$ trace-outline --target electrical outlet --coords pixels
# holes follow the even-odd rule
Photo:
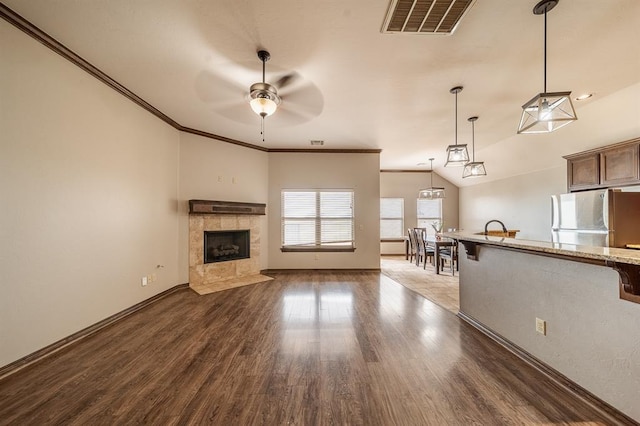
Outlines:
[[[223,182],[224,179],[222,175],[219,175],[217,179],[218,181],[219,182]]]
[[[143,287],[147,285],[148,283],[148,279],[145,275],[141,280],[141,284]]]
[[[236,184],[237,182],[235,177],[231,177],[233,178],[230,180],[232,180],[232,184]]]
[[[151,280],[149,281],[154,282],[157,280],[157,275],[154,273],[152,273],[150,277],[151,277]]]
[[[546,335],[546,321],[539,318],[536,318],[536,332],[542,334],[542,335]]]
[[[315,254],[315,260],[319,260],[320,258],[319,254]]]

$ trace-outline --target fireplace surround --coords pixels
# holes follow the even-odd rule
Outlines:
[[[197,200],[189,200],[189,283],[191,288],[199,294],[204,294],[271,280],[271,278],[260,274],[260,239],[262,218],[265,214],[265,204]],[[229,239],[216,243],[222,261],[206,262],[207,249],[205,249],[205,235],[216,236],[223,232],[228,234],[245,233],[245,240]],[[246,257],[231,259],[226,257],[234,254],[236,245],[241,252],[243,243],[246,243]],[[213,248],[211,252],[213,258]]]

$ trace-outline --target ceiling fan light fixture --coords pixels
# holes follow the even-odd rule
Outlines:
[[[444,167],[457,166],[464,166],[469,160],[469,156],[467,146],[466,144],[458,144],[457,141],[458,128],[457,130],[458,110],[457,94],[463,90],[463,86],[457,86],[449,90],[451,91],[449,92],[455,95],[455,145],[449,145],[446,150],[447,157]]]
[[[267,83],[255,83],[250,88],[250,106],[255,113],[263,117],[272,115],[276,111],[281,100],[277,93],[276,88]]]
[[[558,4],[559,0],[542,0],[534,6],[533,13],[536,15],[544,14],[544,91],[538,94],[522,106],[522,113],[517,133],[519,134],[536,133],[550,133],[568,124],[573,121],[577,120],[577,116],[571,100],[571,91],[557,92],[547,92],[547,13],[551,10]]]
[[[277,108],[277,104],[269,98],[258,97],[251,100],[250,105],[253,111],[257,114],[261,116],[269,116],[273,114]]]
[[[433,163],[434,157],[429,159],[431,165],[430,168],[430,187],[423,189],[419,190],[418,199],[425,199],[430,200],[437,199],[441,199],[445,198],[445,188],[441,187],[433,187]]]
[[[253,111],[263,119],[264,117],[272,115],[276,110],[282,99],[278,95],[277,90],[274,86],[265,82],[266,63],[270,58],[269,52],[265,50],[260,50],[256,53],[262,64],[262,82],[255,83],[251,85],[249,91],[250,105]]]

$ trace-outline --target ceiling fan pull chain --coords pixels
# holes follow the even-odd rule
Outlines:
[[[264,128],[264,116],[261,116],[261,131],[262,139],[263,143],[265,141]]]

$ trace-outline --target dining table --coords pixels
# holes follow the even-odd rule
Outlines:
[[[440,252],[442,248],[447,247],[452,247],[456,244],[455,240],[450,238],[437,236],[425,236],[424,239],[425,246],[430,247],[434,249],[434,259],[435,273],[438,274],[440,273],[440,269],[439,265],[440,259]]]
[[[425,246],[430,247],[434,249],[434,261],[435,273],[438,274],[440,273],[439,262],[440,256],[440,252],[441,248],[446,247],[451,247],[456,244],[456,240],[450,238],[438,236],[424,235],[423,233],[423,239]],[[404,240],[405,244],[405,259],[408,260],[409,256],[410,246],[408,237],[405,236]]]

